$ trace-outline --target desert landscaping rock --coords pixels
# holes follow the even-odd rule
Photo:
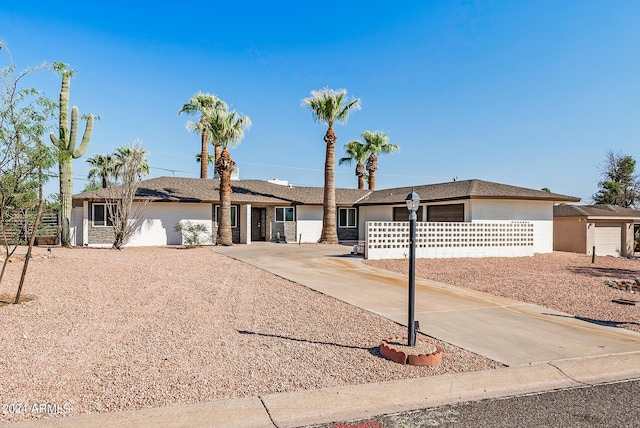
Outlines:
[[[54,247],[50,256],[32,259],[20,305],[10,305],[16,290],[22,263],[10,263],[0,289],[0,404],[16,403],[22,411],[0,414],[0,424],[29,419],[160,407],[307,389],[359,384],[502,367],[498,363],[432,338],[445,352],[442,364],[435,367],[402,366],[382,357],[378,350],[381,338],[402,336],[406,327],[204,248],[177,251],[176,247],[128,248],[121,250]],[[35,413],[31,409],[43,404],[60,411]],[[36,248],[37,255],[48,255],[46,248]]]

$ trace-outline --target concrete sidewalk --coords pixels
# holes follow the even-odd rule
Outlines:
[[[269,395],[199,404],[35,421],[10,425],[17,427],[273,427],[297,427],[314,424],[370,418],[375,416],[477,400],[503,397],[640,378],[640,334],[619,328],[607,327],[579,320],[569,315],[537,306],[420,279],[416,283],[416,316],[426,334],[509,365],[502,369],[437,376]],[[215,247],[215,251],[259,267],[323,293],[374,312],[405,325],[407,321],[407,277],[367,266],[357,257],[350,256],[350,247],[255,243],[249,246]]]

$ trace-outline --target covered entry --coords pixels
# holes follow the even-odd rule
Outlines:
[[[251,241],[266,241],[266,208],[262,207],[251,207]]]

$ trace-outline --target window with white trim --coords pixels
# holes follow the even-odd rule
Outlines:
[[[230,209],[230,213],[231,227],[233,228],[237,228],[238,226],[238,206],[236,205],[231,205]],[[218,217],[219,205],[215,206],[214,216],[214,220],[217,224],[218,222]]]
[[[117,210],[116,204],[111,204],[110,210],[108,204],[104,203],[92,203],[92,212],[93,226],[104,227],[113,227],[113,220],[112,216],[116,216]]]
[[[275,207],[275,222],[290,222],[295,221],[295,214],[294,207]]]
[[[357,225],[357,213],[356,208],[339,208],[338,223],[340,228],[355,228]]]

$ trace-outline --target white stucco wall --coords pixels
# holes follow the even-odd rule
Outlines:
[[[315,243],[319,241],[321,236],[322,228],[323,206],[296,206],[296,222],[297,239],[301,238],[301,242],[306,243]]]
[[[127,242],[126,246],[147,246],[182,245],[182,237],[181,233],[174,231],[174,227],[182,220],[190,220],[196,222],[205,221],[209,223],[209,228],[212,220],[212,205],[207,203],[174,203],[156,202],[148,205],[143,217],[144,219],[136,230]]]
[[[488,199],[476,200],[472,199],[469,206],[471,221],[489,221],[522,220],[528,221],[534,224],[534,253],[549,253],[553,252],[553,202],[549,201],[494,200]]]
[[[359,236],[358,240],[364,241],[366,238],[366,221],[392,221],[393,217],[393,207],[389,206],[362,206],[358,208],[359,212],[358,218]]]

